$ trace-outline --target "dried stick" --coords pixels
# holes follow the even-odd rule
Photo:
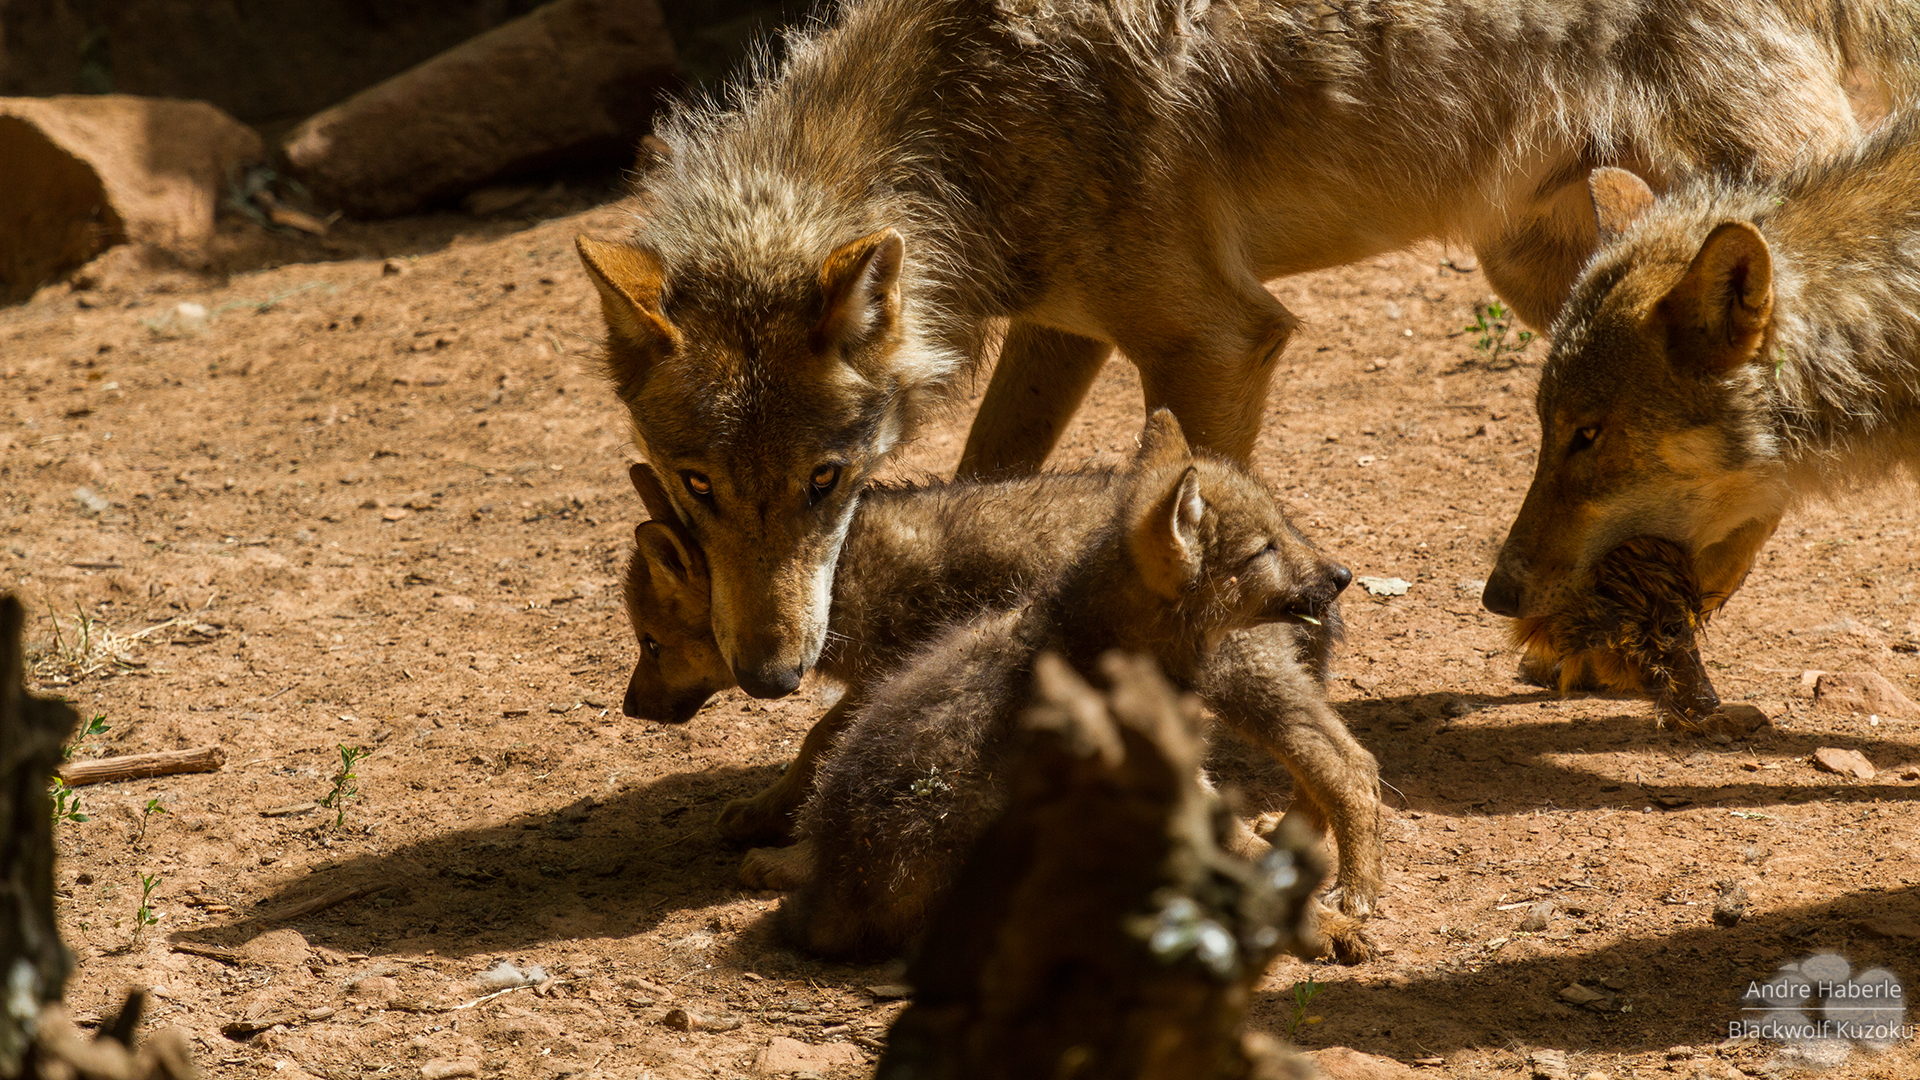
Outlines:
[[[224,764],[226,753],[216,745],[198,748],[113,757],[66,763],[59,771],[65,783],[71,787],[185,773],[200,773],[216,771]]]

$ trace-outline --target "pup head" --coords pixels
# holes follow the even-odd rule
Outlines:
[[[578,251],[602,298],[609,378],[632,414],[637,441],[659,474],[680,520],[709,563],[713,638],[741,688],[759,698],[791,693],[817,659],[824,640],[834,567],[862,484],[908,430],[920,389],[949,373],[916,363],[903,347],[902,295],[904,240],[891,228],[828,244],[814,233],[814,220],[757,222],[755,207],[728,194],[726,211],[710,207],[712,221],[676,202],[661,206],[648,234],[659,246],[578,239]]]
[[[1128,550],[1148,589],[1189,610],[1216,634],[1281,621],[1322,630],[1338,627],[1337,596],[1352,579],[1349,570],[1324,555],[1291,526],[1273,496],[1249,474],[1225,461],[1192,453],[1173,414],[1161,408],[1151,415],[1131,467],[1130,493],[1125,513]]]
[[[639,652],[622,707],[626,716],[676,724],[688,722],[713,694],[734,685],[730,671],[715,646],[711,631],[708,576],[704,556],[679,524],[657,480],[645,463],[635,463],[630,470],[631,479],[655,518],[635,528],[635,548],[624,574],[624,597]]]
[[[1535,476],[1482,596],[1488,610],[1522,620],[1515,639],[1539,642],[1540,620],[1588,605],[1598,561],[1632,536],[1672,540],[1692,561],[1692,574],[1710,609],[1737,588],[1784,510],[1786,495],[1777,445],[1764,407],[1774,296],[1771,252],[1761,233],[1748,221],[1717,219],[1689,206],[1657,206],[1646,184],[1619,169],[1598,169],[1590,185],[1604,248],[1586,268],[1556,326],[1535,402],[1543,436]]]

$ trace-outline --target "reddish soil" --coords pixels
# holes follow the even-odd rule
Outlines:
[[[569,247],[574,233],[616,230],[621,211],[573,201],[536,223],[449,218],[344,228],[322,246],[229,235],[228,263],[269,265],[224,280],[124,267],[85,292],[57,286],[0,318],[0,572],[36,613],[37,688],[65,695],[106,729],[78,741],[77,758],[219,744],[222,771],[79,789],[87,821],[58,824],[63,928],[81,960],[68,994],[81,1018],[99,1018],[132,984],[154,988],[149,1024],[182,1027],[210,1077],[416,1076],[429,1060],[471,1058],[485,1077],[867,1076],[898,1003],[868,988],[898,982],[901,969],[824,965],[781,948],[765,926],[776,896],[743,890],[712,822],[723,803],[770,783],[821,706],[815,688],[774,704],[728,695],[683,729],[627,721],[618,710],[632,651],[614,577],[641,511],[624,478],[630,451],[623,412],[592,371],[598,307]],[[1310,533],[1362,574],[1411,582],[1401,597],[1348,593],[1349,636],[1330,693],[1391,784],[1383,960],[1349,969],[1280,961],[1266,982],[1252,1022],[1284,1035],[1297,985],[1319,984],[1295,1041],[1395,1058],[1439,1077],[1529,1077],[1535,1050],[1564,1050],[1571,1077],[1729,1077],[1785,1068],[1778,1044],[1725,1041],[1747,984],[1823,950],[1889,968],[1920,992],[1920,866],[1914,827],[1920,716],[1870,718],[1817,707],[1800,691],[1803,670],[1876,671],[1920,695],[1916,500],[1899,488],[1792,514],[1706,642],[1721,695],[1760,706],[1776,727],[1740,744],[1656,731],[1644,702],[1560,698],[1517,682],[1502,623],[1479,608],[1478,589],[1529,479],[1537,436],[1529,402],[1543,343],[1496,371],[1460,330],[1489,290],[1470,264],[1426,248],[1275,286],[1309,324],[1285,358],[1256,464]],[[1057,459],[1115,458],[1139,430],[1138,384],[1114,364]],[[959,414],[923,433],[902,468],[950,470],[968,419]],[[1829,1076],[1920,1076],[1912,1040],[1882,1054],[1855,1052]],[[324,807],[344,745],[368,748],[341,823]],[[1816,747],[1857,748],[1880,770],[1869,780],[1815,771]],[[499,994],[478,976],[502,962],[543,967],[552,982]],[[1749,890],[1747,917],[1726,929],[1709,917],[1723,880]],[[356,885],[383,890],[287,920],[276,909]],[[673,1008],[707,1018],[726,1030],[675,1030]],[[171,314],[184,301],[212,312],[197,331]],[[1531,905],[1554,902],[1544,930],[1520,930]],[[156,925],[138,927],[143,874]],[[239,951],[223,960],[181,950],[210,944]]]

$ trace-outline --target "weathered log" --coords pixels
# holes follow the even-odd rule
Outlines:
[[[65,763],[59,772],[66,784],[72,787],[177,774],[210,772],[218,769],[224,764],[225,752],[216,745],[189,749],[120,756]]]
[[[1178,698],[1149,660],[1110,654],[1101,663],[1109,691],[1095,691],[1055,656],[1044,656],[1036,668],[1036,703],[1025,718],[1029,733],[1008,808],[972,853],[909,972],[915,1002],[897,1019],[878,1070],[878,1080],[1094,1076],[1127,1080],[1238,1080],[1305,1075],[1299,1059],[1239,1029],[1251,992],[1270,960],[1304,930],[1310,898],[1325,869],[1306,835],[1290,835],[1257,865],[1230,855],[1220,845],[1231,833],[1231,818],[1200,782],[1201,745],[1192,701]]]

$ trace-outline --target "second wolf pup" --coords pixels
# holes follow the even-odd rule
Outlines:
[[[1006,480],[876,488],[865,495],[850,528],[834,586],[827,643],[816,671],[847,688],[843,696],[810,730],[796,758],[774,784],[754,797],[730,802],[718,821],[722,834],[740,843],[785,844],[827,750],[877,683],[952,623],[1000,606],[1053,578],[1093,534],[1108,527],[1120,473],[1091,470],[1030,475]],[[1198,692],[1220,718],[1278,759],[1295,779],[1299,810],[1340,844],[1338,903],[1348,915],[1369,915],[1383,886],[1377,763],[1325,701],[1323,686],[1331,645],[1340,632],[1339,607],[1333,600],[1351,576],[1287,524],[1274,538],[1279,573],[1308,597],[1306,624],[1270,624],[1233,633],[1214,651]],[[625,576],[626,603],[639,651],[625,700],[626,715],[670,723],[687,722],[710,696],[735,684],[712,638],[704,556],[677,523],[649,467],[635,463],[631,480],[655,519],[636,528],[636,548]]]
[[[1063,570],[1012,605],[957,624],[872,692],[823,766],[800,819],[801,844],[777,858],[800,883],[780,914],[789,936],[812,953],[870,958],[899,950],[916,936],[971,845],[1004,804],[1019,715],[1029,700],[1036,657],[1050,649],[1084,671],[1106,650],[1121,649],[1151,657],[1178,688],[1202,686],[1221,640],[1232,630],[1292,620],[1327,606],[1342,581],[1299,581],[1278,559],[1291,530],[1270,493],[1243,471],[1221,460],[1192,453],[1170,412],[1151,416],[1132,467],[1112,493],[1105,522],[1063,560]],[[1327,912],[1322,927],[1350,954],[1365,941]]]
[[[1603,237],[1610,241],[1587,267],[1557,325],[1536,396],[1543,437],[1536,474],[1484,591],[1485,607],[1529,624],[1582,604],[1598,560],[1631,536],[1669,538],[1686,551],[1707,609],[1717,608],[1741,584],[1784,512],[1796,502],[1920,465],[1920,116],[1909,115],[1890,122],[1852,152],[1773,182],[1712,178],[1657,201],[1645,182],[1619,169],[1597,170],[1590,184]]]

